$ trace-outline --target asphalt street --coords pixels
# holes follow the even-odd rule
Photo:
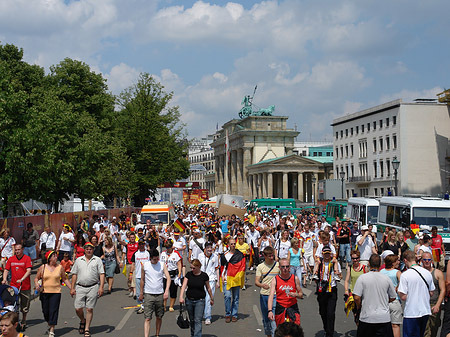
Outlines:
[[[143,336],[144,314],[137,314],[134,309],[124,309],[124,307],[136,305],[133,299],[127,296],[125,275],[120,274],[115,276],[115,288],[113,292],[100,298],[94,311],[94,317],[91,329],[91,334],[97,336]],[[213,311],[212,324],[208,326],[203,325],[203,336],[211,337],[216,336],[264,336],[264,334],[259,306],[259,290],[254,285],[255,271],[248,271],[247,276],[247,290],[241,291],[239,311],[239,318],[237,322],[225,323],[224,316],[224,306],[223,295],[217,289]],[[318,311],[317,299],[314,293],[313,285],[308,285],[304,291],[305,299],[298,301],[301,313],[301,323],[306,336],[312,336],[316,337],[323,336],[322,323]],[[75,314],[72,299],[67,288],[64,286],[59,316],[59,320],[55,332],[57,337],[62,336],[80,336],[77,330],[79,321]],[[356,328],[351,317],[347,318],[344,312],[343,286],[338,284],[338,302],[336,310],[336,321],[335,336],[356,336]],[[42,314],[39,299],[35,299],[32,303],[28,319],[28,327],[26,334],[31,337],[44,336],[47,326]],[[177,310],[173,312],[166,312],[162,325],[161,336],[190,336],[189,330],[182,330],[176,324]],[[155,332],[153,319],[151,329],[151,337]]]

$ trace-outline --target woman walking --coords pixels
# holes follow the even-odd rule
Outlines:
[[[74,246],[72,261],[75,261],[78,257],[83,256],[84,256],[84,250],[85,240],[82,234],[78,234],[76,238],[76,242]]]
[[[302,282],[302,269],[306,271],[306,267],[302,255],[301,251],[299,247],[299,241],[297,238],[293,238],[292,240],[291,238],[291,248],[289,248],[288,255],[288,259],[290,267],[290,273],[293,275],[297,276],[301,284]],[[303,283],[303,286],[306,286],[306,278]]]
[[[105,294],[111,294],[114,280],[114,275],[116,267],[122,268],[123,266],[120,264],[116,245],[114,245],[111,237],[106,237],[105,241],[105,245],[103,248],[103,256],[105,263],[105,274],[108,285],[108,289]]]
[[[171,278],[170,289],[170,304],[169,311],[172,312],[174,311],[174,305],[176,301],[178,287],[174,281],[176,277],[181,278],[182,272],[182,261],[181,257],[179,253],[173,249],[173,243],[171,239],[165,241],[166,251],[161,254],[160,259],[167,267],[169,274]],[[163,280],[165,289],[166,283],[165,275]],[[166,307],[167,300],[165,300],[164,307]]]
[[[59,309],[61,298],[61,282],[66,283],[69,290],[71,290],[71,286],[70,282],[66,282],[66,275],[64,269],[58,262],[58,257],[55,251],[50,251],[45,254],[46,262],[48,263],[43,265],[38,269],[37,274],[34,280],[35,285],[35,289],[40,291],[40,298],[43,315],[45,320],[48,324],[48,337],[54,337],[55,335],[54,330],[58,320]]]
[[[209,282],[209,278],[207,274],[201,271],[201,263],[198,259],[194,259],[191,264],[191,271],[186,274],[180,294],[179,301],[182,305],[185,301],[184,295],[186,288],[186,307],[189,315],[190,323],[191,337],[202,337],[202,321],[205,305],[205,298],[206,296],[205,287],[208,292],[211,306],[214,304],[214,300],[211,288]]]

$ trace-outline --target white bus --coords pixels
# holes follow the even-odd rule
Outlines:
[[[346,218],[353,222],[357,222],[359,228],[364,225],[368,225],[371,224],[375,226],[377,224],[379,205],[379,199],[373,198],[353,197],[348,199]]]

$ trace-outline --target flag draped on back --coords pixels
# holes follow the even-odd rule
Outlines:
[[[221,256],[221,262],[222,266],[225,266],[226,270],[226,277],[227,275],[226,284],[227,290],[231,289],[230,288],[238,286],[242,288],[244,286],[245,276],[245,258],[242,252],[236,250],[228,262],[223,253]]]
[[[179,229],[180,231],[181,232],[185,230],[186,228],[182,221],[179,219],[177,219],[174,223],[175,227]]]

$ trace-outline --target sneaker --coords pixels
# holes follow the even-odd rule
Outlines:
[[[134,296],[134,295],[133,291],[130,291],[129,295],[127,296],[132,297]]]
[[[205,321],[205,325],[210,325],[211,324],[211,320],[210,319],[206,319]]]
[[[319,280],[319,279],[318,275],[313,275],[312,278],[314,280]]]
[[[242,289],[242,290],[246,290],[245,284]]]
[[[338,282],[342,279],[337,275],[335,277],[335,281]]]
[[[136,312],[137,314],[141,314],[144,313],[144,309],[142,306],[138,308]]]
[[[48,337],[55,337],[55,333],[53,332],[49,332]]]
[[[169,307],[169,312],[174,312],[174,308],[173,307]]]
[[[250,271],[253,271],[254,270],[253,265],[250,269]]]

